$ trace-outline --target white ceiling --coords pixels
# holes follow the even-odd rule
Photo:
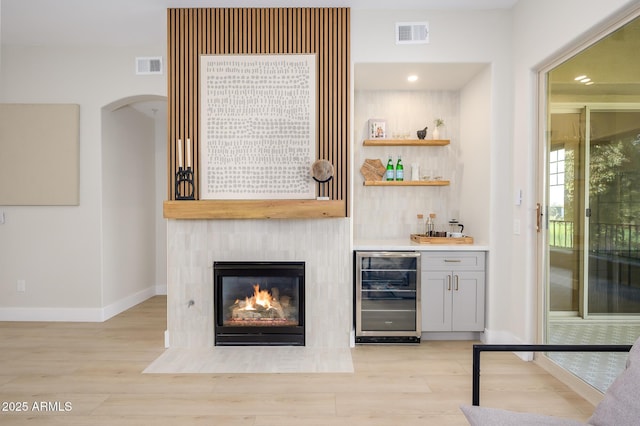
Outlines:
[[[166,9],[173,7],[349,7],[355,9],[419,9],[444,10],[511,9],[519,0],[270,0],[0,0],[0,40],[1,44],[24,45],[84,45],[155,46],[166,41]],[[640,55],[635,54],[640,47],[640,30],[630,30],[598,48],[592,49],[593,54],[580,55],[557,68],[550,83],[557,93],[572,93],[588,90],[592,95],[602,91],[640,94],[640,85],[636,84],[638,61],[631,66],[630,61],[637,61]],[[413,84],[413,89],[429,90],[437,87],[441,90],[458,90],[487,64],[356,64],[355,75],[356,90],[369,88],[402,90],[407,87],[406,74],[414,69],[420,80]],[[587,73],[595,79],[597,85],[579,88],[573,80],[576,72]],[[616,55],[612,52],[626,51],[630,53],[616,56],[626,58],[623,66],[618,60],[602,60]],[[632,71],[623,74],[624,67]]]
[[[372,63],[359,63],[354,65],[354,90],[439,90],[456,91],[462,88],[476,75],[490,64],[475,63]],[[417,81],[411,83],[406,79],[410,74],[418,77]]]
[[[155,45],[166,40],[166,8],[178,7],[343,7],[375,9],[427,9],[438,10],[509,9],[519,0],[309,0],[93,0],[0,0],[0,40],[2,44],[35,45]]]
[[[164,0],[0,0],[0,43],[10,45],[49,45],[66,46],[97,45],[120,46],[154,46],[166,41],[166,8],[178,7],[350,7],[354,9],[389,9],[473,10],[486,9],[510,9],[518,0],[396,0],[392,2],[388,0]],[[356,89],[375,88],[379,90],[392,89],[409,89],[406,85],[407,70],[411,70],[420,77],[410,88],[414,90],[456,90],[463,86],[477,73],[482,64],[361,64],[356,67]],[[131,106],[154,118],[166,116],[166,102],[150,101],[136,103]]]

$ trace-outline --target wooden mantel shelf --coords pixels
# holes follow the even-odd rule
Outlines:
[[[344,200],[191,200],[170,200],[163,203],[163,217],[169,219],[301,219],[346,217],[346,205]]]

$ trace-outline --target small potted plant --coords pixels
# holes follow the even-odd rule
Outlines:
[[[434,120],[434,122],[433,139],[436,140],[440,139],[440,127],[444,126],[444,121],[442,118],[438,118]]]

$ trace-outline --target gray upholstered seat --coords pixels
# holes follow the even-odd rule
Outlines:
[[[593,414],[585,424],[578,421],[543,415],[508,411],[499,409],[465,405],[461,409],[472,426],[504,426],[508,425],[527,426],[577,426],[582,425],[605,426],[640,426],[640,337],[630,350],[625,370],[619,375],[606,392],[602,401],[597,405]]]

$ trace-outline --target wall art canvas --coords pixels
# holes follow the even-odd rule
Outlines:
[[[315,199],[315,186],[310,174],[310,168],[316,157],[316,88],[315,55],[311,54],[201,55],[200,63],[200,199]]]

